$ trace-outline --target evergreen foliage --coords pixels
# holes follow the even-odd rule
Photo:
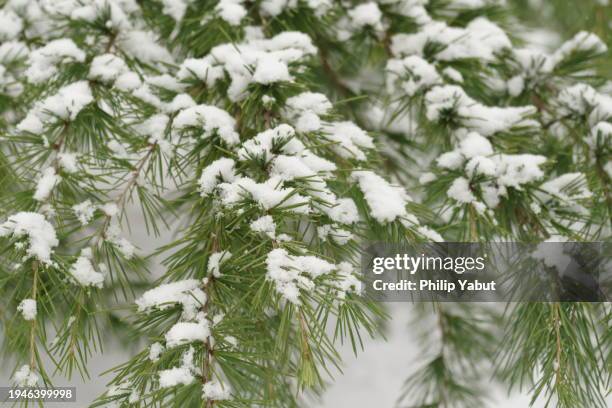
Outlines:
[[[339,2],[328,0],[151,0],[5,1],[0,10],[0,309],[4,354],[15,362],[14,379],[17,385],[51,385],[53,375],[88,375],[88,359],[113,336],[142,350],[116,369],[110,387],[93,406],[300,407],[303,392],[319,393],[340,368],[339,345],[348,342],[357,354],[365,336],[377,336],[386,311],[362,293],[359,270],[361,244],[376,240],[399,243],[430,241],[608,241],[612,216],[610,141],[612,134],[612,89],[605,70],[611,60],[603,40],[560,19],[558,29],[573,35],[552,51],[535,50],[520,32],[530,17],[498,0],[383,0],[376,2]],[[554,407],[604,407],[610,376],[610,310],[607,304],[560,303],[508,305],[504,313],[479,304],[434,304],[420,309],[413,328],[431,320],[421,339],[439,346],[407,380],[399,404],[415,407],[472,407],[486,404],[486,390],[478,384],[492,371],[510,389],[519,388]],[[168,244],[149,254],[130,241],[131,228],[144,222],[148,237],[173,237]],[[597,35],[610,40],[600,16],[609,10],[596,6]],[[564,6],[555,3],[551,12],[567,16]],[[161,268],[164,273],[156,280],[149,271]]]

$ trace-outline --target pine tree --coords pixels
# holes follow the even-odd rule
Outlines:
[[[8,43],[15,58],[16,77],[25,78],[14,103],[21,108],[5,139],[13,159],[10,164],[22,189],[3,197],[9,210],[0,230],[4,239],[3,264],[10,266],[3,278],[7,309],[18,316],[6,326],[8,352],[20,357],[14,379],[19,386],[52,382],[41,354],[48,353],[58,371],[70,377],[75,369],[86,376],[88,356],[102,346],[102,337],[110,325],[129,324],[116,312],[142,286],[147,266],[146,259],[125,236],[131,222],[126,206],[134,202],[151,235],[176,234],[176,240],[162,249],[166,274],[136,300],[138,315],[128,323],[153,344],[120,369],[102,403],[141,400],[157,405],[250,405],[256,403],[278,406],[295,406],[295,389],[322,387],[322,372],[338,364],[337,341],[350,341],[357,351],[363,334],[374,335],[381,308],[360,296],[361,284],[356,274],[358,241],[367,235],[413,241],[431,232],[407,211],[407,194],[371,170],[376,158],[372,137],[354,124],[341,118],[324,94],[310,91],[315,48],[307,35],[299,32],[266,33],[261,28],[249,27],[249,38],[237,43],[213,44],[200,55],[164,39],[165,14],[159,21],[148,21],[159,12],[157,5],[101,2],[74,8],[74,4],[41,4],[39,9],[9,4],[10,18],[24,27],[14,35],[27,41]],[[200,19],[224,17],[222,27],[235,19],[236,4],[202,8]],[[173,34],[179,40],[184,35],[178,27]]]
[[[389,55],[384,63],[386,91],[376,99],[387,101],[378,118],[370,106],[362,109],[383,131],[382,139],[405,153],[389,155],[392,170],[408,185],[415,179],[415,167],[423,168],[418,181],[423,187],[425,203],[439,214],[438,230],[450,241],[474,241],[513,240],[528,241],[599,240],[609,238],[610,203],[609,198],[609,143],[610,96],[595,89],[605,82],[590,70],[607,48],[596,36],[582,31],[550,55],[514,47],[501,27],[510,25],[511,17],[495,2],[451,3],[447,5],[430,2],[420,9],[402,2],[379,6],[388,28],[379,38],[388,39],[379,46]],[[605,406],[603,399],[610,373],[603,357],[610,345],[601,336],[609,326],[600,319],[610,312],[604,305],[558,304],[521,304],[505,313],[506,339],[497,355],[498,372],[511,388],[531,389],[534,400],[542,396],[549,406]],[[437,338],[441,349],[407,380],[404,401],[411,406],[477,406],[483,404],[476,380],[486,376],[477,356],[489,357],[488,349],[501,347],[491,337],[495,330],[482,331],[482,312],[474,307],[438,305],[433,308],[439,328],[432,340],[420,339],[425,345]],[[421,156],[415,160],[414,147],[421,147]],[[471,344],[483,352],[475,354]]]
[[[51,384],[50,372],[87,375],[87,358],[102,349],[106,336],[144,340],[148,345],[115,370],[109,390],[95,402],[95,406],[299,406],[302,391],[320,392],[339,366],[338,344],[348,341],[357,353],[364,335],[375,336],[386,311],[364,295],[359,274],[360,246],[374,240],[398,243],[429,241],[592,241],[609,239],[612,115],[610,88],[594,68],[605,74],[606,46],[595,34],[580,32],[549,54],[522,47],[512,9],[497,1],[388,0],[379,2],[194,0],[9,1],[0,10],[0,129],[2,133],[0,164],[0,292],[5,352],[16,361],[14,380],[19,385]],[[552,407],[602,406],[609,382],[609,307],[604,304],[561,303],[513,305],[500,317],[494,309],[477,304],[437,304],[421,308],[414,328],[430,318],[435,329],[423,332],[423,343],[435,341],[440,346],[407,381],[401,401],[417,407],[471,407],[483,405],[487,394],[477,386],[492,364],[507,387],[526,389]],[[131,226],[144,222],[149,236],[173,236],[172,241],[154,253],[144,253],[127,239]],[[149,270],[160,260],[165,274],[153,282]]]

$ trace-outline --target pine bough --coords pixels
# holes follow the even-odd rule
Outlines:
[[[601,240],[609,239],[612,115],[610,87],[590,69],[592,62],[608,50],[596,36],[582,31],[551,54],[515,47],[503,27],[513,18],[499,2],[403,0],[362,3],[315,1],[168,0],[144,2],[112,0],[11,2],[0,9],[0,101],[2,137],[0,185],[0,291],[5,352],[17,360],[13,380],[24,387],[51,383],[47,356],[58,373],[87,375],[87,359],[101,348],[106,337],[125,338],[126,332],[149,341],[148,346],[115,370],[115,379],[94,405],[191,406],[298,406],[302,389],[322,391],[326,373],[339,364],[338,344],[348,340],[356,351],[364,334],[375,336],[385,312],[363,295],[358,269],[360,244],[372,239],[390,242],[520,240],[528,241]],[[491,309],[465,305],[435,305],[420,318],[435,322],[423,339],[441,346],[407,382],[403,398],[410,406],[471,407],[482,404],[484,394],[477,384],[486,362],[496,361],[497,375],[511,387],[532,387],[534,401],[540,397],[559,407],[605,406],[604,393],[609,381],[609,308],[602,304],[521,304],[507,310],[503,330]],[[143,253],[130,239],[130,225],[142,222],[150,236],[172,236],[174,240],[153,254]],[[146,272],[160,258],[165,273],[153,284]],[[507,342],[495,341],[501,329]]]

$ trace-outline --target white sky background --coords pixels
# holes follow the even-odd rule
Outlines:
[[[410,311],[411,305],[404,303],[389,303],[389,308],[392,318],[388,326],[388,341],[381,340],[369,340],[365,347],[365,351],[355,358],[350,345],[343,348],[343,355],[345,363],[344,375],[337,378],[335,382],[326,393],[321,408],[373,408],[391,408],[396,407],[397,398],[401,393],[403,382],[412,372],[420,367],[423,345],[418,345],[410,331],[410,325],[413,318]],[[529,397],[521,395],[506,396],[501,387],[493,383],[490,391],[491,401],[484,407],[499,408],[517,408],[528,407]],[[411,406],[409,398],[404,401],[403,406]]]

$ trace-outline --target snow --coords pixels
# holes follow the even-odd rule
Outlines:
[[[318,115],[323,115],[327,113],[332,109],[332,105],[327,96],[321,93],[309,92],[304,92],[288,98],[285,103],[286,109],[296,112],[312,112]]]
[[[290,126],[286,124],[282,124],[272,129],[269,129],[259,133],[254,137],[244,142],[237,152],[240,160],[248,160],[254,158],[261,158],[267,162],[272,155],[272,148],[278,146],[283,146],[282,151],[289,153],[292,146],[297,146],[294,144],[292,145],[288,143],[295,135],[295,130]],[[303,149],[301,142],[296,149]]]
[[[295,126],[297,131],[302,133],[311,132],[317,131],[321,129],[322,125],[321,120],[319,116],[312,112],[305,112],[299,116],[295,122]]]
[[[155,342],[150,346],[149,355],[149,360],[153,362],[155,362],[159,360],[161,354],[163,353],[164,349],[163,345],[159,342]]]
[[[290,125],[282,124],[275,128],[267,130],[244,142],[237,152],[240,160],[244,161],[261,159],[267,163],[272,159],[270,174],[274,179],[289,180],[308,177],[307,183],[311,184],[315,190],[326,189],[324,182],[320,177],[315,177],[316,174],[327,174],[336,169],[335,164],[318,156],[307,149],[295,136],[295,131]],[[274,156],[273,151],[279,155]]]
[[[11,236],[18,239],[26,236],[29,241],[29,246],[27,250],[28,256],[33,257],[44,264],[48,265],[52,265],[51,256],[53,250],[59,243],[55,230],[42,214],[30,212],[20,212],[8,217],[7,221],[0,225],[0,237],[4,237]]]
[[[114,157],[120,158],[122,159],[126,159],[130,158],[130,154],[127,151],[128,146],[124,144],[117,140],[110,140],[107,144],[108,149],[112,152]]]
[[[271,215],[265,215],[251,222],[250,227],[252,231],[266,234],[266,235],[272,239],[276,239],[276,225]]]
[[[23,27],[23,23],[20,17],[15,13],[11,10],[5,9],[0,9],[0,42],[8,41],[17,38]]]
[[[168,116],[164,114],[154,114],[148,118],[143,122],[135,127],[141,135],[146,136],[150,136],[148,142],[152,144],[157,143],[164,140],[165,133],[169,120],[170,120]]]
[[[579,83],[563,89],[558,95],[557,100],[560,107],[559,115],[566,115],[571,114],[584,115],[590,113],[588,116],[588,121],[591,126],[595,125],[599,122],[612,118],[612,97],[608,95],[600,93],[590,86],[582,83]]]
[[[114,202],[109,202],[99,206],[99,209],[108,217],[113,217],[118,215],[120,211],[119,206]]]
[[[531,254],[532,259],[541,260],[547,267],[554,267],[561,276],[568,270],[568,267],[573,263],[572,257],[565,253],[563,246],[559,245],[552,245],[548,242],[541,242]]]
[[[392,6],[392,12],[402,16],[408,17],[418,25],[421,26],[425,25],[431,22],[432,20],[424,6],[428,3],[429,0],[406,0],[396,1],[392,0],[390,1],[385,1],[387,7]]]
[[[489,107],[478,104],[467,107],[459,108],[459,114],[465,119],[464,124],[468,127],[478,132],[484,136],[489,136],[499,132],[509,131],[514,127],[540,127],[537,122],[528,118],[536,114],[537,110],[534,106],[516,107]]]
[[[396,34],[391,39],[391,52],[396,56],[418,55],[423,56],[426,45],[432,43],[440,44],[439,51],[433,57],[440,61],[451,61],[472,58],[487,62],[495,60],[497,54],[503,50],[512,48],[510,40],[502,29],[484,17],[479,17],[472,20],[465,28],[451,27],[440,21],[431,21],[422,26],[418,32],[413,34]]]
[[[106,27],[120,32],[124,32],[130,29],[132,24],[128,16],[135,13],[139,10],[137,3],[132,0],[116,0],[110,1],[106,0],[102,1],[97,0],[85,2],[76,2],[71,1],[63,2],[47,2],[46,8],[48,11],[50,3],[57,7],[56,13],[62,16],[68,16],[73,20],[84,20],[90,22],[94,22],[97,18],[106,17]]]
[[[177,78],[180,80],[184,80],[192,78],[195,78],[205,82],[207,86],[212,87],[216,82],[216,81],[222,78],[224,74],[222,66],[214,66],[212,61],[203,58],[199,59],[192,58],[188,58],[183,61],[177,74]]]
[[[231,391],[228,384],[223,384],[216,380],[212,380],[205,383],[202,388],[202,397],[207,400],[214,401],[226,400],[230,398]]]
[[[489,4],[495,2],[488,0],[454,0],[449,3],[453,9],[462,11],[468,9],[476,9],[481,8]]]
[[[435,67],[419,56],[413,55],[402,59],[390,59],[385,69],[387,74],[386,84],[388,92],[392,94],[397,92],[398,86],[405,92],[408,97],[411,97],[418,93],[435,85],[443,83],[441,77],[439,76]]]
[[[427,173],[423,173],[419,178],[419,184],[424,185],[432,182],[436,180],[437,178],[435,174],[430,172],[425,172]]]
[[[247,15],[247,11],[242,4],[242,0],[220,0],[217,4],[215,8],[221,19],[225,20],[228,23],[233,26],[237,26],[240,25],[242,19]]]
[[[117,77],[114,83],[114,85],[117,89],[128,92],[134,90],[138,88],[143,84],[138,74],[134,72],[125,72]]]
[[[37,314],[37,304],[36,300],[32,299],[23,299],[18,306],[17,309],[22,315],[25,321],[31,321],[35,319]]]
[[[323,127],[325,137],[335,144],[330,147],[339,155],[344,158],[362,161],[366,161],[366,155],[361,148],[370,149],[374,148],[373,139],[364,131],[352,122],[345,121],[343,122],[336,122],[325,124]]]
[[[368,2],[359,5],[348,11],[348,16],[354,29],[362,29],[366,27],[370,27],[376,31],[381,32],[384,28],[382,22],[382,18],[383,16],[381,10],[375,2]]]
[[[43,83],[57,73],[59,64],[71,61],[84,62],[86,55],[71,39],[64,38],[51,41],[44,46],[31,52],[28,58],[28,67],[25,73],[26,78],[32,83],[37,84]]]
[[[520,75],[516,75],[507,81],[507,86],[508,92],[511,96],[516,97],[520,95],[523,91],[525,86],[524,78]]]
[[[417,227],[417,232],[427,239],[432,242],[443,242],[445,241],[443,237],[438,233],[430,228],[429,228],[425,226],[421,226]]]
[[[160,42],[152,31],[132,30],[120,35],[117,42],[119,47],[127,54],[145,63],[154,64],[162,62],[167,63],[172,63],[173,60],[171,55],[167,49],[160,45]]]
[[[92,60],[88,77],[94,80],[99,80],[106,83],[113,83],[117,78],[130,71],[123,59],[113,54],[108,53],[106,54],[98,55]]]
[[[206,301],[206,295],[200,288],[201,283],[198,280],[192,279],[187,280],[177,281],[160,285],[145,292],[136,302],[139,311],[164,310],[172,307],[178,303],[182,305],[183,311],[183,316],[187,319],[194,319],[198,310],[203,306]]]
[[[507,189],[503,186],[495,186],[490,183],[483,183],[481,187],[482,189],[482,197],[484,201],[489,208],[495,208],[500,202],[500,197],[507,195]]]
[[[102,273],[96,271],[92,263],[92,253],[91,249],[83,249],[80,255],[71,267],[69,271],[72,277],[81,285],[85,287],[93,286],[91,287],[103,288],[104,276]]]
[[[296,9],[298,5],[298,0],[263,0],[259,5],[260,13],[265,16],[276,17],[288,9]],[[323,16],[331,7],[331,0],[306,0],[302,4],[313,10],[316,16]]]
[[[320,93],[304,92],[295,96],[288,98],[285,103],[285,114],[294,124],[298,132],[308,132],[320,130],[322,125],[322,121],[319,115],[325,115],[332,109],[332,105],[326,96]]]
[[[491,185],[489,181],[481,183],[480,187],[484,201],[491,208],[496,207],[499,202],[499,197],[505,195],[507,186],[520,190],[522,186],[539,180],[543,177],[544,173],[540,167],[547,159],[543,156],[527,154],[517,155],[495,154],[489,140],[474,132],[467,134],[459,144],[457,149],[443,154],[436,159],[438,167],[451,170],[457,170],[464,166],[465,175],[472,177],[478,174],[494,179],[497,187]],[[454,180],[446,194],[451,198],[462,203],[476,202],[476,198],[469,188],[469,181],[464,177],[459,177]]]
[[[169,369],[159,371],[159,384],[161,388],[166,388],[175,386],[180,384],[185,385],[189,385],[196,379],[189,368],[181,367],[177,367]]]
[[[219,278],[221,276],[220,265],[230,259],[232,256],[231,252],[227,251],[221,251],[219,252],[215,252],[210,255],[208,261],[207,269],[208,273],[213,275],[215,278]]]
[[[612,161],[609,161],[605,164],[604,169],[606,173],[607,173],[608,177],[612,178]]]
[[[539,127],[539,123],[530,118],[538,112],[534,106],[514,107],[491,107],[481,104],[469,97],[461,87],[455,85],[435,86],[426,94],[425,99],[427,120],[438,121],[443,113],[453,112],[455,118],[460,118],[463,126],[484,136],[490,136],[496,133],[510,130],[515,127]]]
[[[43,171],[40,178],[37,183],[35,191],[33,197],[36,201],[43,202],[49,199],[54,188],[58,185],[62,178],[56,172],[55,168],[49,167]]]
[[[607,52],[607,47],[603,41],[595,34],[584,31],[580,31],[571,39],[562,44],[550,57],[550,63],[552,66],[556,66],[568,57],[577,52],[582,51],[592,51],[597,54],[601,54]]]
[[[331,227],[329,231],[329,235],[335,243],[339,244],[340,245],[346,245],[350,240],[354,238],[353,234],[349,231],[345,229],[333,227]]]
[[[322,275],[331,273],[337,266],[314,256],[293,256],[283,249],[277,248],[268,253],[266,260],[267,269],[266,278],[274,283],[276,291],[285,299],[290,302],[297,305],[301,304],[299,297],[299,289],[310,291],[314,290],[315,286],[313,279]]]
[[[296,3],[295,0],[263,0],[260,5],[260,9],[263,14],[269,16],[276,16],[282,13],[282,12],[288,5],[288,3]]]
[[[352,199],[348,198],[341,198],[336,201],[336,203],[327,213],[330,218],[335,221],[339,223],[346,224],[353,224],[359,220],[359,214],[356,205]]]
[[[128,403],[132,404],[136,404],[137,403],[141,400],[141,396],[140,392],[136,389],[133,389],[128,398]]]
[[[83,108],[94,101],[89,84],[85,81],[78,81],[58,89],[58,92],[35,104],[24,119],[17,126],[17,130],[30,132],[36,134],[42,133],[45,122],[54,123],[60,120],[74,120]]]
[[[612,137],[612,123],[606,122],[599,122],[591,129],[591,133],[592,137],[597,137],[600,133],[604,138],[608,137]]]
[[[525,79],[531,79],[538,78],[543,75],[550,73],[551,69],[553,68],[551,64],[550,56],[543,52],[527,48],[516,48],[512,50],[514,59],[518,64],[518,67]]]
[[[130,389],[131,391],[132,386],[131,382],[129,380],[125,380],[121,382],[121,383],[109,386],[106,392],[107,397],[108,396],[116,396],[129,393]]]
[[[357,182],[371,211],[371,215],[380,223],[390,222],[406,215],[406,211],[405,207],[410,198],[402,187],[392,185],[376,174],[370,171],[355,171],[351,173],[351,178]]]
[[[561,113],[569,112],[576,113],[581,115],[586,113],[588,109],[592,107],[596,104],[597,96],[597,91],[589,85],[581,83],[578,83],[563,89],[559,94],[557,98],[558,102],[564,110]]]
[[[444,153],[436,159],[436,163],[438,167],[452,170],[460,168],[463,164],[465,160],[464,156],[462,155],[460,151],[455,150],[448,152]]]
[[[324,184],[324,181],[319,177],[315,177],[316,173],[303,162],[301,158],[294,156],[279,155],[273,160],[270,172],[271,176],[276,176],[285,181],[290,181],[299,178],[309,178],[309,184],[321,183]]]
[[[166,131],[170,118],[165,114],[155,114],[150,117],[141,124],[134,127],[145,137],[149,136],[146,141],[152,146],[155,145],[167,157],[173,157],[175,147],[170,139],[166,137]],[[193,106],[196,104],[190,104],[188,100],[180,101],[179,95],[176,96],[171,104],[176,104],[177,110]],[[180,105],[185,102],[185,107]],[[189,100],[193,101],[188,97]]]
[[[63,152],[58,154],[58,163],[60,168],[67,173],[75,173],[78,171],[77,158],[76,154],[67,152]]]
[[[0,64],[8,65],[13,62],[27,57],[29,51],[25,43],[18,41],[7,41],[0,44]]]
[[[289,82],[293,80],[292,76],[289,74],[289,70],[287,64],[274,57],[275,56],[265,55],[258,59],[256,67],[253,77],[253,81],[261,84],[268,85],[273,83],[285,81]]]
[[[469,132],[466,136],[459,144],[459,150],[464,157],[468,158],[472,158],[476,156],[487,156],[493,154],[493,149],[491,144],[489,140],[475,132]]]
[[[166,105],[153,90],[150,84],[145,82],[138,88],[132,91],[131,94],[135,97],[148,104],[160,111],[164,109]]]
[[[545,175],[540,166],[546,162],[546,158],[544,156],[528,154],[510,155],[503,154],[496,157],[497,165],[498,183],[504,186],[520,189],[521,185],[530,183],[539,180]]]
[[[221,68],[230,77],[230,86],[228,90],[228,96],[232,102],[240,101],[246,97],[249,85],[253,83],[271,84],[280,81],[290,80],[291,76],[287,67],[292,63],[299,61],[308,56],[316,53],[316,49],[308,36],[300,32],[283,32],[269,39],[252,39],[243,43],[222,44],[213,48],[208,55],[198,62],[200,75],[205,74],[200,70],[205,67],[212,76],[206,83],[210,87],[225,76],[217,69]],[[184,76],[186,71],[182,70]]]
[[[171,16],[177,23],[180,23],[184,16],[188,6],[190,0],[161,0],[162,6],[163,4],[162,12],[167,15]]]
[[[595,151],[602,148],[604,146],[609,146],[612,142],[612,123],[606,122],[599,122],[594,126],[593,126],[588,137],[587,137],[586,141],[590,148]]]
[[[275,290],[286,300],[297,305],[302,304],[299,298],[300,290],[313,291],[316,287],[314,281],[317,277],[335,273],[334,279],[330,282],[338,289],[336,294],[339,299],[344,299],[347,292],[361,293],[361,282],[353,275],[354,267],[345,261],[336,265],[314,256],[299,256],[291,255],[284,249],[276,248],[269,253],[266,260],[267,269],[266,278],[275,283]]]
[[[177,78],[168,74],[161,74],[163,75],[146,76],[145,81],[149,84],[155,87],[175,92],[182,92],[185,88],[184,84],[180,82]]]
[[[594,108],[590,115],[588,119],[590,124],[595,124],[600,121],[605,120],[610,120],[612,117],[612,96],[605,94],[596,94],[594,104],[593,106]]]
[[[238,134],[235,130],[236,122],[234,118],[230,116],[227,112],[214,106],[206,105],[198,105],[180,111],[173,121],[173,129],[182,130],[190,128],[201,128],[203,131],[202,137],[209,138],[214,134],[218,134],[223,141],[230,146],[238,143],[240,139]]]
[[[39,380],[39,376],[33,371],[29,365],[23,365],[14,373],[13,380],[17,386],[22,387],[32,387],[36,386]]]
[[[476,198],[470,189],[469,181],[463,177],[457,177],[453,182],[447,192],[448,197],[453,199],[461,203],[470,203],[476,201]]]
[[[457,70],[451,67],[446,67],[443,71],[442,69],[442,74],[444,75],[453,81],[457,82],[458,83],[463,83],[463,77],[461,73]]]
[[[174,113],[184,109],[190,108],[196,106],[196,104],[192,97],[187,94],[182,93],[177,95],[176,95],[170,103],[166,105],[166,111],[170,113]]]
[[[497,171],[497,163],[493,159],[486,157],[481,156],[477,156],[468,161],[465,167],[465,173],[471,177],[477,174],[488,176],[495,176]]]
[[[309,168],[313,171],[318,173],[329,174],[337,169],[336,165],[332,162],[326,159],[320,157],[316,155],[309,150],[304,148],[298,156],[302,162]]]
[[[169,349],[178,346],[196,341],[205,342],[210,334],[210,330],[205,320],[200,322],[176,322],[165,335],[166,345]]]
[[[229,344],[232,348],[236,348],[238,345],[238,341],[235,337],[231,336],[225,336],[224,341]]]
[[[427,92],[425,99],[427,120],[434,121],[438,120],[441,112],[454,109],[458,106],[466,105],[472,102],[461,87],[453,85],[449,85],[445,86],[438,86]]]
[[[299,194],[296,194],[294,188],[281,188],[282,182],[279,176],[271,177],[263,183],[258,183],[251,179],[246,177],[237,178],[233,183],[223,183],[219,184],[220,194],[222,203],[227,206],[231,206],[244,198],[249,196],[261,206],[264,210],[269,210],[278,206],[280,208],[290,207],[292,212],[301,213],[307,213],[309,209],[307,199]]]
[[[347,293],[352,293],[361,294],[363,290],[362,284],[360,280],[355,276],[354,271],[354,267],[350,263],[346,262],[341,262],[338,266],[338,280],[333,283],[339,291],[338,291],[337,295],[339,299],[344,299]]]
[[[44,128],[43,123],[37,115],[32,113],[27,115],[17,126],[17,130],[24,132],[29,132],[35,134],[39,134],[43,132]]]
[[[209,164],[203,171],[198,183],[201,196],[205,197],[211,194],[216,186],[221,182],[231,182],[236,179],[235,168],[235,161],[229,158],[220,158]]]
[[[564,202],[568,202],[587,199],[592,197],[592,193],[587,186],[587,180],[585,174],[581,173],[567,173],[544,183],[540,187],[541,190]]]
[[[106,232],[106,241],[111,244],[114,245],[125,258],[126,259],[131,259],[135,254],[135,249],[134,245],[125,238],[121,237],[121,229],[116,221],[112,221]]]
[[[96,208],[89,199],[83,202],[72,206],[72,209],[76,217],[82,225],[87,225],[92,219],[94,215]]]
[[[273,106],[276,102],[277,101],[275,97],[268,95],[263,95],[261,98],[261,100],[264,106],[265,107],[269,109],[269,108],[273,107]]]

